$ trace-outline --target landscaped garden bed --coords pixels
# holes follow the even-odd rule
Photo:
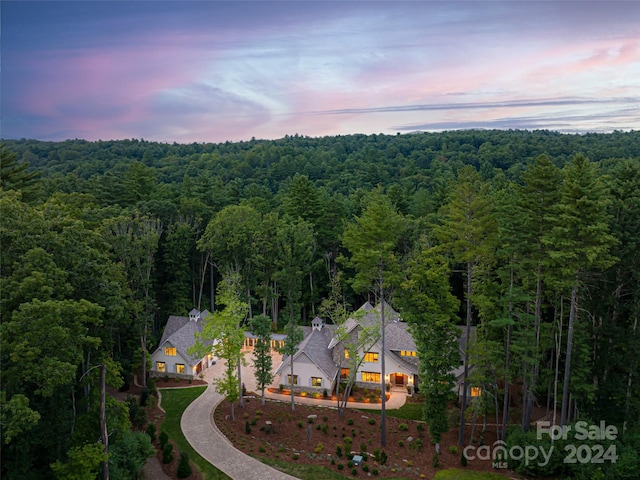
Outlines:
[[[229,402],[223,401],[214,412],[214,419],[217,426],[238,449],[252,456],[325,467],[346,476],[371,476],[379,478],[432,478],[438,470],[460,466],[461,453],[457,448],[457,432],[453,430],[443,436],[438,468],[433,465],[435,448],[431,443],[428,430],[423,422],[387,417],[386,422],[386,447],[381,447],[380,414],[349,408],[343,416],[339,416],[335,408],[301,405],[296,405],[293,413],[289,402],[267,401],[263,407],[258,396],[246,399],[242,408],[235,407],[235,421],[231,420]],[[511,471],[493,470],[490,461],[476,460],[468,462],[467,469],[514,475]],[[490,445],[495,439],[495,435],[485,431],[484,442]],[[363,461],[357,465],[353,455],[363,456]]]

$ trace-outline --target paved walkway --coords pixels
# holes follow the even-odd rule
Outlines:
[[[235,480],[296,480],[296,478],[272,468],[234,448],[230,441],[219,431],[213,420],[213,411],[223,398],[211,383],[212,378],[220,376],[223,369],[223,362],[219,361],[216,365],[204,371],[204,378],[209,384],[205,392],[189,405],[183,414],[181,421],[181,428],[187,440],[200,455]],[[403,405],[406,399],[406,392],[394,391],[386,404],[387,409],[398,408]],[[242,367],[242,380],[248,390],[256,391],[255,382],[252,373],[252,366]],[[317,405],[336,406],[335,401],[296,397],[296,403]],[[349,403],[349,407],[380,409],[380,404]],[[286,401],[290,400],[290,396],[270,393],[268,397]],[[251,363],[251,356],[247,354],[247,360]],[[274,357],[275,364],[278,357]],[[278,367],[277,363],[274,368]]]

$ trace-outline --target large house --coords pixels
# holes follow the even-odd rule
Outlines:
[[[214,364],[215,360],[211,353],[201,357],[196,357],[189,354],[188,349],[194,344],[196,332],[201,332],[203,327],[203,321],[209,313],[208,311],[201,312],[196,309],[192,309],[188,316],[170,316],[168,320],[158,347],[151,355],[152,365],[150,371],[150,376],[162,377],[166,376],[171,377],[193,379],[203,370]]]
[[[360,350],[357,355],[364,358],[356,374],[356,385],[376,389],[381,383],[381,360],[383,354],[385,359],[385,384],[412,388],[418,380],[417,348],[406,323],[402,322],[398,313],[385,302],[385,348],[383,352],[380,339],[367,346],[366,351]],[[333,390],[339,377],[344,378],[349,376],[347,354],[345,342],[336,337],[336,325],[326,325],[318,316],[312,321],[312,328],[304,327],[306,335],[293,356],[294,372],[293,384],[295,389],[314,391]],[[344,328],[347,336],[354,344],[362,328],[380,325],[381,313],[380,305],[374,308],[368,301],[346,322]],[[276,372],[280,377],[280,384],[291,385],[290,370],[291,357],[285,357]]]

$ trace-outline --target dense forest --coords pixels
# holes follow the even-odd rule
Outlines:
[[[570,135],[547,131],[467,131],[398,135],[356,135],[316,138],[289,136],[282,139],[218,144],[165,144],[140,140],[43,142],[32,140],[6,140],[1,148],[0,223],[2,479],[70,478],[67,473],[83,468],[97,476],[100,462],[100,366],[106,366],[108,385],[125,390],[134,372],[145,371],[149,351],[155,349],[168,315],[185,315],[192,307],[214,309],[216,288],[228,275],[237,275],[249,316],[265,314],[281,332],[287,322],[308,324],[334,292],[337,279],[349,308],[383,297],[419,329],[433,328],[426,312],[446,311],[445,293],[455,299],[450,321],[462,327],[475,327],[477,339],[468,352],[469,382],[484,393],[470,401],[466,413],[503,426],[503,438],[526,443],[536,440],[530,426],[533,408],[544,408],[552,422],[564,425],[580,420],[617,426],[617,462],[595,465],[554,463],[544,469],[523,470],[532,475],[563,475],[578,478],[638,478],[640,459],[640,328],[640,132]],[[106,418],[110,430],[110,478],[131,478],[127,458],[144,457],[147,446],[132,424],[132,406],[107,399]],[[419,342],[424,358],[437,356],[426,335]],[[507,416],[519,419],[507,429]]]

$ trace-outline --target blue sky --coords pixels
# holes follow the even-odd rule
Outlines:
[[[1,1],[2,32],[1,137],[58,140],[81,138],[89,140],[135,138],[167,142],[217,142],[276,138],[296,134],[312,136],[449,130],[467,128],[549,129],[572,133],[640,129],[640,3],[633,1],[409,1],[405,2],[307,1],[70,1]]]

